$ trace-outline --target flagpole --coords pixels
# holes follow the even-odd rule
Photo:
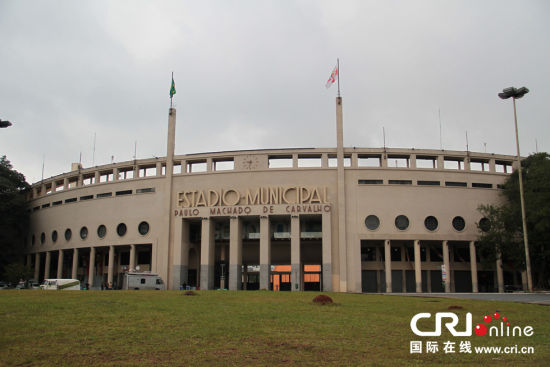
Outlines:
[[[338,81],[338,97],[340,97],[340,73],[339,62],[339,58],[337,58],[337,71],[338,75],[337,73]]]
[[[170,99],[171,101],[170,108],[172,108],[172,100],[173,96],[172,93]],[[172,84],[173,82],[173,71],[172,73]]]

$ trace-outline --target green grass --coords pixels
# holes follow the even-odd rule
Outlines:
[[[318,293],[311,292],[301,293],[257,291],[241,292],[219,291],[199,291],[197,296],[185,296],[179,291],[80,291],[1,291],[0,296],[0,366],[201,366],[205,365],[226,366],[235,365],[258,366],[288,365],[333,366],[404,366],[422,365],[489,366],[548,366],[550,362],[550,309],[546,306],[500,302],[332,293],[336,305],[320,306],[310,302]],[[418,312],[442,312],[454,305],[464,308],[455,312],[461,316],[459,327],[463,330],[464,313],[472,312],[475,325],[483,315],[498,310],[515,325],[532,325],[536,333],[531,337],[453,337],[445,331],[441,337],[422,338],[414,335],[409,326],[411,317]],[[409,354],[410,340],[437,340],[441,350],[443,341],[471,340],[472,345],[535,346],[534,355],[454,354]],[[433,321],[418,324],[427,330],[433,327]]]

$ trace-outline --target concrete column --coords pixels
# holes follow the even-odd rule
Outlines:
[[[97,169],[94,173],[94,184],[96,184],[100,183],[100,173]]]
[[[51,256],[51,252],[49,251],[46,252],[45,270],[44,275],[44,279],[50,278],[50,268]]]
[[[78,260],[78,257],[79,253],[78,248],[75,248],[73,251],[73,256],[72,267],[71,278],[73,279],[77,279]]]
[[[392,291],[392,280],[391,259],[391,241],[389,240],[385,240],[384,246],[385,256],[385,267],[386,289],[386,293],[391,293]]]
[[[63,262],[63,254],[64,256],[63,250],[60,249],[58,253],[58,257],[57,272],[57,278],[60,279],[62,278]]]
[[[129,266],[129,270],[131,271],[135,271],[136,263],[136,245],[132,244],[131,246],[130,244],[130,251]]]
[[[113,283],[114,264],[115,250],[113,245],[110,245],[109,248],[108,268],[108,280],[107,278],[108,286],[112,287]]]
[[[502,263],[502,259],[500,251],[497,251],[496,270],[497,276],[497,280],[498,292],[503,294],[504,290],[504,283],[503,274]]]
[[[241,290],[242,286],[242,222],[238,217],[234,216],[230,218],[230,232],[229,277],[229,290]]]
[[[467,155],[464,159],[464,169],[465,171],[469,171],[471,170],[470,161],[470,157],[468,156]]]
[[[63,188],[64,190],[68,190],[69,188],[69,180],[68,178],[64,178],[63,183]]]
[[[136,164],[133,169],[133,179],[139,178],[139,166]]]
[[[414,169],[416,169],[416,154],[411,154],[409,158],[409,168]]]
[[[89,290],[93,286],[95,270],[95,261],[96,251],[95,247],[91,247],[90,251],[89,266],[88,276]]]
[[[156,176],[162,176],[162,163],[160,162],[156,162]]]
[[[471,276],[472,282],[472,292],[477,293],[478,293],[478,287],[477,266],[477,261],[476,254],[475,243],[476,242],[472,241],[469,243],[470,257]]]
[[[37,282],[39,279],[40,259],[40,254],[38,251],[35,255],[35,263],[34,274],[34,278]]]
[[[212,158],[207,158],[206,164],[207,168],[207,172],[213,171],[213,163]]]
[[[83,185],[83,175],[79,173],[77,183],[77,187],[82,187]]]
[[[352,265],[347,263],[348,258],[347,253],[346,214],[345,173],[344,165],[345,159],[343,139],[343,108],[342,99],[339,95],[336,99],[337,140],[337,193],[338,211],[338,242],[339,264],[339,277],[340,281],[339,290],[341,292],[348,292],[347,280],[348,266]]]
[[[115,167],[114,169],[113,167],[113,181],[118,181],[119,179],[119,169]]]
[[[260,219],[260,289],[270,289],[271,263],[271,228],[270,221],[268,216],[261,216]]]
[[[176,219],[174,231],[174,243],[175,245],[173,251],[173,280],[171,288],[177,290],[183,283],[188,284],[189,254],[189,249],[190,245],[189,240],[189,221],[184,219]]]
[[[302,272],[300,248],[300,216],[291,216],[291,286],[292,291],[301,291],[301,286]]]
[[[328,160],[328,155],[327,153],[323,153],[321,156],[321,167],[323,168],[327,168],[329,167]]]
[[[449,250],[448,241],[443,241],[442,245],[443,259],[447,275],[445,282],[445,292],[447,293],[451,292],[451,273],[449,257]]]
[[[292,157],[292,168],[298,168],[298,154],[293,154]]]
[[[324,212],[322,215],[322,290],[326,292],[332,292],[332,244],[331,221],[331,212]]]
[[[489,172],[493,172],[492,173],[496,172],[496,162],[494,158],[490,158],[492,159],[489,159]]]
[[[444,156],[440,155],[438,156],[437,157],[437,169],[439,170],[443,170],[444,168]]]
[[[201,255],[200,278],[201,289],[209,290],[214,288],[214,247],[215,243],[214,232],[214,222],[209,218],[202,218],[201,241]]]
[[[357,153],[352,153],[351,158],[351,167],[353,168],[357,168],[358,166],[358,157]]]
[[[420,241],[415,239],[414,244],[414,256],[415,272],[416,292],[421,294],[422,290],[421,262],[420,247]]]

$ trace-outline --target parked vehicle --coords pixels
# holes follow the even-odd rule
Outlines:
[[[9,285],[8,284],[4,282],[0,282],[0,290],[9,289]]]
[[[80,290],[80,281],[76,279],[45,279],[40,288],[43,290]]]
[[[127,290],[165,290],[165,285],[162,279],[158,274],[150,273],[145,273],[129,272],[124,274],[123,285],[122,289]]]

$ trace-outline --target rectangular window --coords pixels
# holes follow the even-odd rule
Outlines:
[[[116,196],[130,195],[132,194],[132,190],[124,190],[122,191],[118,191],[116,192]]]
[[[213,170],[216,171],[221,171],[234,170],[234,160],[229,158],[228,159],[224,159],[214,160],[213,163]]]
[[[437,157],[417,156],[416,159],[416,167],[419,168],[432,169],[436,169],[437,167]]]
[[[492,184],[482,183],[472,183],[472,187],[475,188],[492,188],[493,186]]]
[[[440,181],[420,181],[420,180],[416,183],[420,186],[440,186]]]
[[[293,164],[293,161],[292,156],[269,156],[268,161],[268,167],[271,168],[292,168]]]
[[[107,193],[103,193],[97,194],[97,198],[111,197],[112,196],[112,192],[105,192]]]
[[[319,156],[310,156],[312,157],[306,156],[299,156],[298,159],[298,167],[303,168],[312,168],[321,167],[321,157]]]
[[[328,157],[328,161],[329,167],[337,167],[337,157],[335,156],[331,155]],[[345,156],[344,159],[344,167],[351,167],[351,157],[347,156]]]
[[[51,207],[50,206],[50,204],[48,203],[46,204],[44,204],[40,207],[45,208]]]
[[[62,204],[62,201],[56,201],[52,203],[52,206],[57,206]]]
[[[87,196],[82,196],[80,197],[80,201],[83,201],[93,199],[93,195],[85,195]]]
[[[381,167],[381,158],[379,155],[375,156],[363,155],[358,155],[358,167]]]
[[[401,261],[401,247],[391,247],[391,261]]]
[[[467,183],[466,182],[462,182],[446,181],[445,184],[445,186],[456,187],[467,187]]]
[[[68,198],[70,199],[66,199],[65,202],[66,203],[76,202],[77,200],[77,198]]]
[[[368,184],[372,185],[379,184],[383,184],[383,180],[379,179],[364,179],[362,180],[358,180],[358,184]]]
[[[389,184],[404,185],[412,185],[412,180],[388,180]]]
[[[155,188],[139,188],[141,189],[136,189],[136,193],[153,193],[155,192]]]
[[[361,247],[361,261],[376,261],[376,248],[374,247]]]
[[[387,163],[388,167],[395,168],[409,168],[409,157],[392,156],[388,156],[387,161]]]
[[[145,278],[141,278],[140,282],[142,283],[140,284],[145,284],[146,283],[146,279]]]

